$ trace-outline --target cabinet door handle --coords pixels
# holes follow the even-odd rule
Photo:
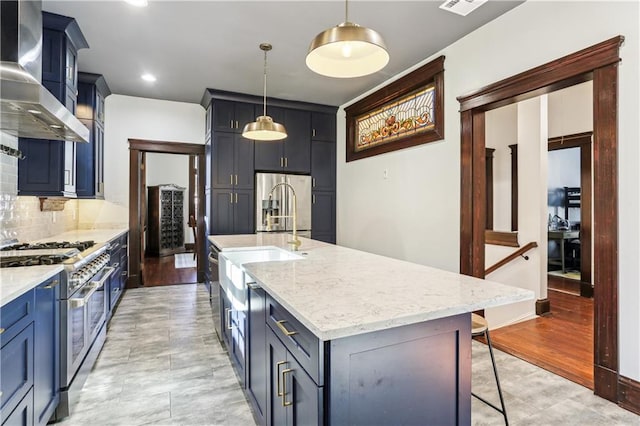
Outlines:
[[[238,183],[238,176],[236,173],[235,178],[235,184],[237,187]]]
[[[59,284],[59,280],[55,280],[50,283],[52,284],[49,284],[43,287],[43,289],[51,289],[55,287]]]
[[[235,196],[235,204],[239,203],[238,202],[238,194],[236,191]]]
[[[312,178],[312,187],[314,187],[315,189],[316,185],[316,179],[314,178]]]
[[[230,203],[233,204],[233,193],[230,193]]]
[[[230,314],[232,310],[231,308],[225,308],[226,322],[227,329],[230,330],[234,327],[233,326],[231,323],[231,316]]]
[[[230,174],[230,185],[233,185],[233,174]]]
[[[284,167],[287,168],[288,166],[288,159],[286,156],[284,159]]]
[[[283,392],[280,390],[281,388],[280,382],[281,383],[280,377],[281,373],[280,370],[280,366],[286,364],[286,361],[281,361],[276,364],[277,374],[277,396],[283,396]]]
[[[230,128],[233,129],[234,127],[234,121],[232,120],[230,120]]]
[[[292,369],[286,369],[282,371],[283,392],[282,399],[282,406],[285,407],[293,405],[293,401],[286,401],[286,393],[287,395],[286,386],[286,374],[291,372],[294,370]]]
[[[316,135],[316,130],[314,129],[312,129],[312,137],[315,137]]]
[[[239,123],[237,119],[235,122],[235,128],[238,129],[239,127]]]
[[[284,162],[283,157],[280,157],[280,167],[284,167]]]
[[[312,204],[315,204],[316,202],[316,196],[314,193],[312,196]]]
[[[296,331],[288,331],[284,325],[285,322],[288,322],[285,320],[279,320],[281,321],[276,321],[276,324],[281,331],[287,336],[291,336],[297,334],[299,333]]]

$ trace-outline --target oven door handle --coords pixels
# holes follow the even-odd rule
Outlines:
[[[68,300],[69,304],[71,308],[79,308],[85,306],[94,294],[97,291],[103,286],[105,282],[111,275],[115,269],[111,267],[105,267],[100,273],[102,274],[100,280],[96,281],[92,281],[84,287],[89,289],[87,293],[81,298],[72,298]]]
[[[84,297],[80,298],[70,298],[68,301],[70,307],[74,309],[77,308],[84,307],[88,302],[93,295],[98,289],[97,283],[90,283],[85,286],[85,288],[89,288],[88,292],[86,293]]]
[[[94,278],[99,275],[101,276],[97,279],[93,279],[92,278],[91,283],[96,286],[96,290],[102,287],[106,281],[112,274],[115,271],[116,267],[104,267]]]

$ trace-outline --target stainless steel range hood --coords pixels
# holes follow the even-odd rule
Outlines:
[[[0,130],[20,137],[81,142],[89,142],[90,132],[76,117],[41,84],[42,36],[42,22],[41,1],[2,0],[0,13],[2,32],[0,47]]]

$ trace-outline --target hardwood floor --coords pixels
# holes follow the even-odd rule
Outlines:
[[[189,284],[197,282],[197,273],[196,268],[182,268],[176,269],[174,255],[169,256],[157,257],[145,257],[143,269],[143,282],[145,287],[181,284]]]
[[[593,346],[593,314],[594,308],[593,299],[573,295],[557,291],[549,290],[548,294],[551,304],[551,311],[548,315],[491,331],[491,338],[494,347],[589,388],[593,390]]]

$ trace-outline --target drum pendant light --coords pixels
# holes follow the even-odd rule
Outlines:
[[[263,104],[263,115],[257,117],[255,122],[252,122],[245,125],[243,129],[242,136],[246,138],[261,141],[281,140],[287,137],[287,133],[284,125],[274,122],[272,118],[266,114],[266,101],[267,79],[267,52],[272,49],[272,45],[268,43],[263,43],[259,45],[260,49],[264,51],[264,81]]]
[[[348,0],[345,0],[345,22],[326,30],[319,34],[312,40],[306,59],[307,66],[313,71],[319,74],[331,77],[342,78],[358,77],[374,73],[385,67],[389,60],[389,56],[384,42],[380,34],[373,30],[348,21]]]

